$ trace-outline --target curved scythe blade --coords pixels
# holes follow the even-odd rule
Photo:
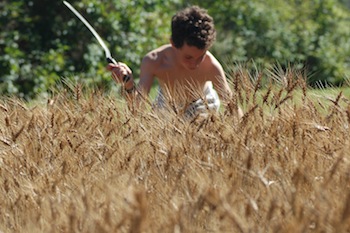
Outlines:
[[[110,51],[102,39],[99,35],[86,19],[69,3],[67,1],[63,1],[64,4],[80,19],[90,31],[95,37],[104,50],[105,51],[105,55],[108,62],[111,63],[117,64],[117,63],[112,57]]]

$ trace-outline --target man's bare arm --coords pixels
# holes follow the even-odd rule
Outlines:
[[[156,61],[152,55],[153,54],[149,53],[142,59],[140,70],[140,78],[138,86],[138,90],[142,92],[143,94],[148,96],[149,93],[154,79],[155,74]]]
[[[217,60],[216,58],[212,56],[211,58],[212,64],[212,66],[210,74],[210,80],[213,82],[214,88],[218,93],[221,100],[226,101],[228,101],[232,96],[232,92],[228,84],[225,73],[221,65]]]
[[[217,90],[218,94],[219,95],[221,100],[227,103],[228,102],[232,99],[233,95],[230,87],[229,86],[225,73],[221,65],[214,56],[213,59],[214,57],[213,64],[214,64],[213,69],[211,74],[213,78],[212,82],[213,82],[215,90]],[[242,109],[238,106],[237,107],[237,113],[239,118],[243,118],[243,113]]]
[[[147,98],[151,88],[153,81],[154,77],[154,73],[155,61],[148,53],[143,59],[141,63],[140,74],[140,79],[138,84],[135,83],[131,69],[127,65],[123,63],[113,64],[109,64],[107,67],[108,70],[112,72],[112,77],[117,83],[122,85],[122,91],[126,100],[127,100],[130,107],[130,104],[136,104],[136,106],[140,106],[141,100]],[[127,74],[130,78],[129,82],[123,83],[122,79]]]

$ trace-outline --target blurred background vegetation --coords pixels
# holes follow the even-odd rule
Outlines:
[[[350,1],[340,0],[223,0],[219,1],[205,0],[192,1],[178,0],[79,0],[71,0],[70,3],[88,20],[107,43],[115,59],[127,63],[133,70],[137,78],[139,71],[139,65],[142,58],[149,50],[168,42],[170,34],[170,21],[173,14],[178,10],[186,6],[195,4],[208,9],[216,23],[218,34],[217,42],[211,50],[223,64],[235,64],[240,63],[269,67],[278,64],[281,68],[291,66],[308,72],[310,86],[320,82],[339,85],[349,76],[350,64]],[[83,83],[84,85],[107,90],[116,87],[105,68],[106,64],[104,53],[94,37],[87,29],[60,0],[1,0],[0,6],[0,92],[4,95],[14,95],[28,99],[36,98],[46,94],[64,78]]]

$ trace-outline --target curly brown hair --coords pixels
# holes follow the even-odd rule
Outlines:
[[[190,46],[194,46],[200,49],[209,49],[215,41],[216,37],[216,30],[215,30],[213,18],[208,14],[206,10],[197,6],[192,6],[184,9],[178,12],[172,17],[171,26],[172,33],[171,38],[176,48],[180,48],[186,43]]]

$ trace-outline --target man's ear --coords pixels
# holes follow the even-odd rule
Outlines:
[[[170,42],[173,48],[174,47],[175,47],[174,43],[172,39],[173,38],[170,38]]]

